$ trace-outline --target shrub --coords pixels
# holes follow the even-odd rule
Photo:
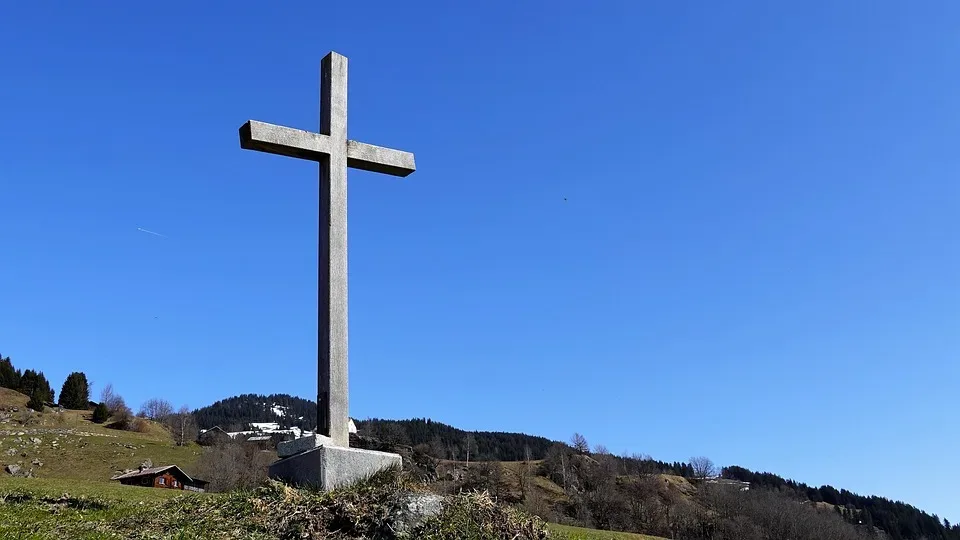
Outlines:
[[[144,418],[137,417],[133,419],[130,423],[130,430],[140,433],[146,433],[150,431],[150,425],[149,421]]]
[[[125,404],[122,398],[118,397],[113,406],[107,405],[113,419],[113,422],[106,427],[114,429],[127,430],[132,429],[134,417],[131,410]]]
[[[101,402],[94,409],[92,417],[92,421],[96,423],[101,424],[105,422],[109,419],[110,414],[108,409],[106,405]]]

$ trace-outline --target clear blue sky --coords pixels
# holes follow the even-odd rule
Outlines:
[[[349,196],[351,413],[357,418],[426,416],[467,429],[521,431],[563,440],[579,430],[593,443],[673,461],[699,455],[818,484],[900,499],[960,521],[957,413],[960,340],[960,259],[958,255],[960,95],[960,6],[954,2],[752,2],[435,3],[414,8],[399,2],[271,4],[260,2],[119,4],[7,3],[0,7],[0,96],[4,126],[0,135],[0,352],[49,375],[57,389],[71,370],[86,371],[98,390],[108,381],[134,406],[155,395],[195,408],[238,393],[288,393],[315,398],[317,165],[239,149],[237,128],[249,118],[307,129],[318,127],[318,60],[331,49],[350,57],[350,137],[416,152],[418,171],[405,180],[351,171]]]

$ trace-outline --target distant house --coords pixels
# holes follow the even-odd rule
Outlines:
[[[176,465],[168,465],[159,467],[141,468],[112,477],[111,480],[118,481],[122,484],[128,485],[166,489],[176,489],[200,492],[205,491],[209,483],[199,479],[192,478]]]
[[[205,446],[212,446],[225,441],[228,441],[232,438],[230,434],[218,426],[215,426],[208,430],[201,430],[198,437],[198,443]]]

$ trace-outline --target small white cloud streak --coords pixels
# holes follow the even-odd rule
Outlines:
[[[138,227],[137,230],[142,232],[161,237],[166,238],[168,237],[164,235],[153,231]]]

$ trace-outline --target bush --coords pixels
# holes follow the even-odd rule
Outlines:
[[[110,414],[108,409],[106,405],[101,402],[94,409],[92,417],[92,421],[96,423],[101,424],[105,422],[109,419]]]
[[[133,421],[134,417],[132,411],[125,404],[122,398],[118,397],[112,408],[108,403],[107,407],[114,421],[106,427],[114,429],[127,430],[131,430],[133,426]]]
[[[135,432],[142,433],[146,433],[150,431],[150,425],[149,421],[144,418],[137,417],[130,422],[130,430]]]

